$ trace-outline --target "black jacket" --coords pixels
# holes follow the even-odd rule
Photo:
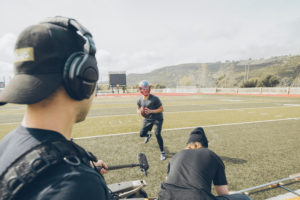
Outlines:
[[[0,141],[0,180],[2,184],[7,185],[7,181],[3,182],[5,173],[8,178],[12,173],[19,174],[19,180],[30,180],[30,175],[26,178],[21,175],[29,167],[22,169],[21,164],[15,168],[7,175],[8,170],[13,168],[14,164],[26,155],[31,155],[27,152],[32,152],[31,149],[36,148],[44,144],[51,142],[50,147],[47,146],[43,151],[38,151],[44,158],[48,157],[51,162],[55,163],[40,173],[29,183],[24,185],[24,187],[16,193],[16,199],[34,199],[38,200],[49,199],[79,200],[86,199],[109,199],[109,192],[104,179],[101,174],[96,172],[90,165],[88,156],[82,152],[86,153],[82,148],[70,141],[65,139],[61,134],[53,131],[39,129],[27,128],[20,126],[8,134]],[[62,158],[57,162],[53,159],[50,158],[56,156],[50,148],[61,148],[58,152],[57,156]],[[73,154],[66,159],[62,152],[66,152],[70,150]],[[8,191],[6,187],[2,187],[2,194]],[[38,166],[39,162],[34,162],[37,166]],[[53,146],[52,143],[59,144]],[[80,160],[74,159],[76,156]],[[31,160],[29,163],[33,163]]]

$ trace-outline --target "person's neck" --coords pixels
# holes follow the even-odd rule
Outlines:
[[[206,148],[202,146],[201,143],[197,142],[195,143],[189,143],[186,147],[186,149],[197,149]]]
[[[148,99],[150,95],[150,94],[146,96],[144,96],[144,99]]]
[[[72,109],[68,109],[68,107],[61,105],[59,103],[55,105],[39,106],[41,105],[28,105],[27,109],[22,122],[22,126],[30,128],[36,128],[50,130],[58,132],[64,136],[65,138],[70,139],[71,137],[72,129],[73,125],[75,122],[75,118]]]

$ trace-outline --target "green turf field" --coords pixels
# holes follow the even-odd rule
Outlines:
[[[285,178],[292,174],[300,172],[300,150],[299,146],[300,122],[300,98],[251,96],[219,95],[191,95],[187,96],[160,96],[165,109],[164,117],[163,136],[168,159],[164,161],[159,160],[159,150],[155,137],[152,137],[148,144],[144,144],[142,139],[137,135],[143,119],[136,114],[136,104],[137,96],[107,97],[102,96],[95,99],[86,121],[78,124],[74,127],[73,136],[76,142],[94,153],[101,159],[112,165],[136,163],[138,152],[145,152],[150,166],[148,178],[144,176],[137,168],[112,171],[105,175],[107,183],[111,183],[139,179],[145,179],[148,185],[145,189],[150,196],[155,197],[159,189],[159,185],[165,178],[167,165],[172,156],[183,148],[187,140],[189,132],[196,126],[203,126],[209,139],[209,145],[211,149],[221,156],[225,164],[230,190],[238,190],[279,179]],[[0,108],[0,138],[19,124],[25,110],[25,106],[8,104]],[[278,189],[253,195],[253,199],[264,199],[286,191]],[[290,187],[300,188],[300,184],[295,184]]]

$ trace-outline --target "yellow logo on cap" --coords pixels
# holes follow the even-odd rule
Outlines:
[[[34,49],[32,47],[29,47],[25,48],[15,49],[15,63],[19,62],[34,61]]]

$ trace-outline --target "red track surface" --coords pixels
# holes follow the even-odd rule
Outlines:
[[[200,95],[236,95],[236,96],[240,95],[247,96],[269,96],[286,97],[300,97],[300,94],[241,94],[223,93],[152,93],[158,96],[183,96]],[[142,94],[138,93],[121,93],[119,94],[100,94],[96,96],[98,97],[102,97],[106,96],[115,97],[134,96],[139,96]]]

